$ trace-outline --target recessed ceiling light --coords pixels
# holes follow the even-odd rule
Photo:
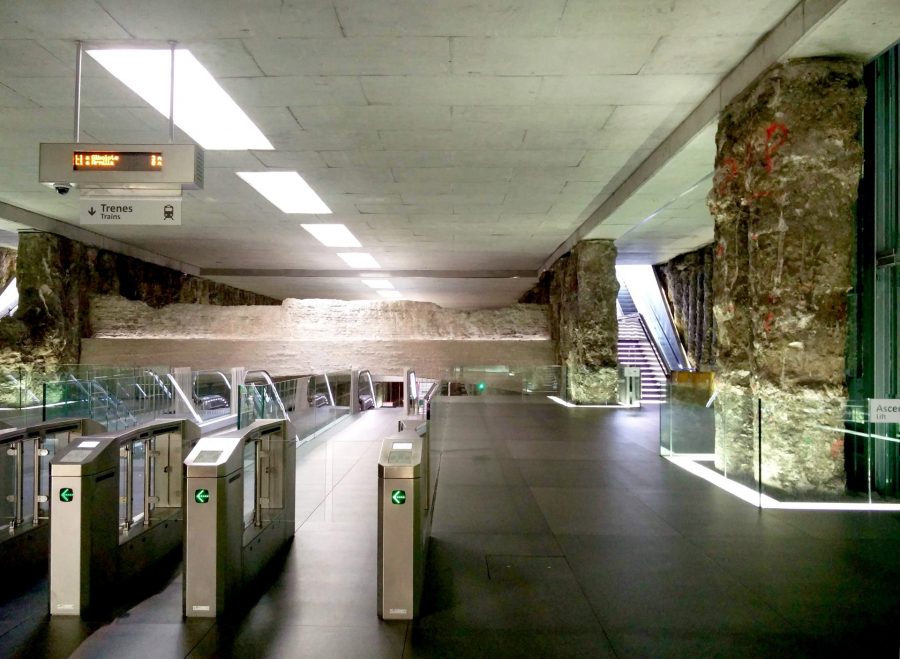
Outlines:
[[[389,273],[381,272],[378,273],[360,273],[360,277],[371,277],[384,278],[392,276]]]
[[[215,150],[274,149],[271,144],[259,129],[190,52],[185,49],[175,49],[174,123],[205,149]],[[87,51],[97,62],[167,118],[169,114],[170,97],[171,53],[170,49],[96,49]]]
[[[392,289],[394,288],[392,284],[389,280],[385,279],[376,279],[372,278],[370,279],[362,279],[362,282],[369,287],[373,289]]]
[[[330,210],[326,205],[296,171],[271,171],[269,172],[237,172],[238,175],[284,213],[295,214],[331,214]]]
[[[400,299],[404,296],[399,291],[393,290],[378,290],[377,293],[381,296],[385,298],[394,299]]]
[[[344,224],[300,224],[304,229],[311,234],[324,245],[330,247],[359,247],[362,245]]]
[[[369,253],[361,252],[353,252],[351,253],[337,253],[337,256],[341,258],[346,264],[353,268],[379,268],[381,267],[373,257]]]

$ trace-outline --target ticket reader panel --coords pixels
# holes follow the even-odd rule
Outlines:
[[[224,611],[226,603],[238,587],[241,571],[242,505],[243,491],[241,438],[220,438],[210,437],[201,439],[185,460],[186,491],[184,559],[185,563],[184,596],[185,615],[189,617],[215,617]]]
[[[101,438],[95,436],[76,440],[57,453],[51,465],[50,598],[50,613],[54,615],[79,615],[102,597],[104,590],[110,585],[109,576],[114,574],[116,565],[118,505],[117,463],[119,458],[118,443],[114,437]]]
[[[406,430],[383,440],[379,464],[378,519],[378,616],[386,620],[408,620],[417,615],[424,574],[425,532],[425,500],[423,485],[428,480],[424,475],[422,438],[413,430]]]

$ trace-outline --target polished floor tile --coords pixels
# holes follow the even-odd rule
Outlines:
[[[441,399],[434,408],[431,429],[437,487],[419,619],[411,623],[382,621],[376,616],[377,466],[381,438],[394,433],[401,410],[379,410],[341,424],[298,450],[296,536],[286,553],[226,617],[218,621],[181,619],[181,571],[171,570],[134,602],[97,621],[48,617],[46,580],[35,582],[0,601],[0,657],[313,657],[327,659],[397,657],[587,657],[627,659],[666,657],[896,657],[900,646],[900,561],[900,515],[758,510],[658,457],[658,410],[570,409],[547,402],[487,396]]]

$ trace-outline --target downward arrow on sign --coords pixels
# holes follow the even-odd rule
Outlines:
[[[91,216],[95,215],[96,213],[95,209],[92,207],[91,207],[88,212]]]

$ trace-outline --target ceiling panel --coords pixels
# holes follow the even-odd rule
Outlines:
[[[298,226],[304,222],[344,222],[385,268],[427,270],[537,269],[603,200],[607,199],[762,37],[793,8],[797,0],[646,0],[484,0],[476,3],[457,0],[261,0],[254,3],[236,0],[47,0],[5,0],[0,11],[0,200],[74,224],[78,222],[77,192],[64,197],[37,183],[38,143],[72,140],[75,38],[101,46],[130,41],[164,47],[171,38],[192,51],[273,143],[275,150],[208,152],[205,189],[186,192],[181,227],[99,227],[105,235],[191,265],[205,267],[345,270],[347,277],[241,277],[240,286],[279,296],[360,296],[353,271]],[[617,239],[623,259],[659,259],[709,240],[711,225],[700,180],[712,170],[712,132],[703,132],[591,233],[591,237]],[[133,143],[167,141],[168,121],[86,56],[83,71],[83,139]],[[884,0],[848,0],[798,52],[859,51],[897,31],[898,5]],[[298,170],[334,211],[330,216],[284,215],[236,176],[236,171],[261,171],[269,168]],[[457,306],[511,302],[529,286],[522,280],[476,279],[408,279],[404,295]]]

